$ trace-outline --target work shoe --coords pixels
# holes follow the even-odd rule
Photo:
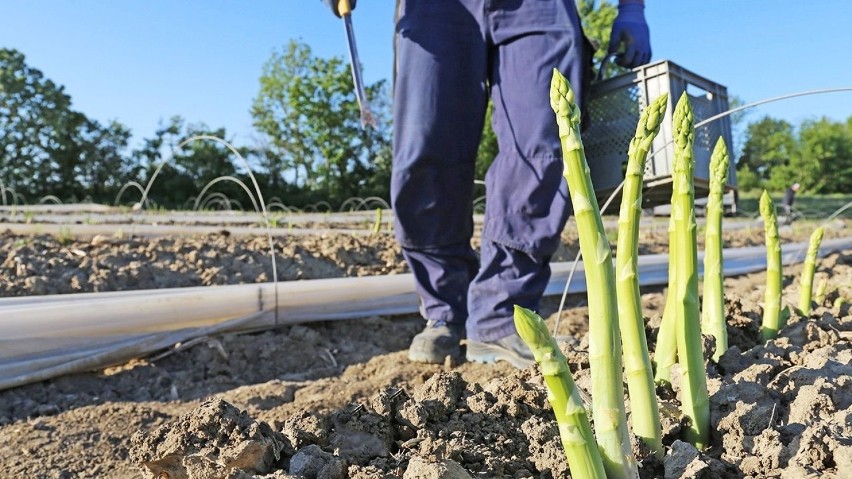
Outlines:
[[[497,361],[507,361],[517,368],[522,369],[529,367],[535,363],[534,356],[529,348],[517,334],[512,334],[494,341],[484,342],[468,340],[466,357],[468,361],[484,363],[493,363]]]
[[[450,327],[444,322],[430,320],[422,332],[414,337],[408,351],[408,356],[411,361],[425,363],[442,364],[447,356],[457,357],[461,355],[460,343],[463,338],[463,327]]]

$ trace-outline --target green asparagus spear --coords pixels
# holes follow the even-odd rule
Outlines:
[[[704,274],[703,286],[702,331],[706,334],[714,336],[716,345],[713,358],[716,362],[728,348],[728,342],[724,301],[723,249],[721,231],[723,211],[722,198],[724,192],[729,166],[729,157],[725,141],[720,137],[715,146],[710,163],[710,188],[706,211]]]
[[[618,324],[616,299],[612,292],[615,288],[612,254],[603,226],[580,136],[580,112],[574,100],[574,93],[566,79],[554,68],[550,96],[551,104],[556,116],[563,153],[564,171],[578,227],[580,247],[584,259],[589,305],[589,356],[592,378],[593,413],[597,439],[608,479],[634,478],[638,472],[632,453],[626,422],[621,359],[621,342]]]
[[[671,213],[674,220],[676,253],[675,326],[677,341],[677,353],[681,370],[681,401],[684,414],[691,422],[684,432],[686,440],[702,450],[709,443],[709,401],[703,355],[698,300],[698,282],[696,225],[694,207],[694,154],[693,150],[694,134],[693,114],[688,95],[684,92],[677,104],[673,117],[673,127],[675,150],[673,169],[673,188]]]
[[[556,417],[562,443],[568,462],[572,477],[580,479],[606,479],[600,452],[594,438],[586,411],[578,389],[573,380],[565,358],[541,317],[534,312],[516,305],[514,311],[514,323],[520,336],[530,348],[543,374],[548,391],[548,399],[552,406]]]
[[[625,370],[632,410],[631,422],[634,434],[647,445],[652,452],[662,458],[663,451],[661,427],[651,365],[644,328],[638,277],[638,238],[641,213],[643,179],[647,155],[664,117],[668,98],[668,94],[663,94],[651,103],[641,114],[635,136],[630,142],[618,226],[616,267],[617,285],[618,319],[623,342]]]
[[[765,189],[759,203],[760,212],[764,221],[765,233],[765,240],[767,252],[767,272],[764,311],[762,323],[761,336],[764,341],[774,338],[783,326],[780,313],[781,309],[781,288],[782,282],[781,249],[777,225],[776,210],[773,200]]]
[[[654,358],[655,376],[655,383],[662,385],[671,385],[671,366],[677,362],[677,341],[675,323],[676,273],[676,242],[674,236],[674,218],[672,214],[669,223],[669,246],[668,285],[664,310],[657,336]]]
[[[810,238],[809,246],[803,267],[800,283],[800,295],[799,308],[802,313],[806,315],[810,313],[812,301],[811,295],[816,261],[820,244],[824,234],[824,227],[818,227],[812,234]]]

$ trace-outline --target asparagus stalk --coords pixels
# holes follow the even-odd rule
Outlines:
[[[782,283],[781,272],[781,249],[777,225],[776,210],[773,200],[765,189],[759,203],[760,213],[764,221],[766,247],[767,251],[767,273],[765,297],[764,314],[762,322],[761,335],[764,341],[774,338],[783,325],[780,317],[781,303],[781,287]]]
[[[814,299],[818,305],[823,305],[825,301],[828,290],[828,282],[826,278],[822,278],[818,284],[817,283],[817,288],[814,294]]]
[[[580,393],[573,380],[565,357],[540,316],[534,312],[519,306],[514,306],[514,322],[519,335],[530,348],[543,374],[548,390],[548,399],[553,408],[559,429],[561,439],[572,477],[580,479],[607,479],[600,453],[594,438],[586,411]]]
[[[703,355],[698,300],[697,248],[696,225],[694,207],[694,154],[693,150],[694,134],[693,114],[688,95],[684,92],[677,104],[673,117],[673,128],[675,148],[673,171],[673,188],[671,213],[674,220],[676,284],[674,305],[675,327],[677,339],[677,354],[681,371],[681,400],[683,412],[691,422],[684,432],[686,440],[702,450],[709,443],[709,401]]]
[[[376,208],[375,220],[372,231],[373,234],[377,234],[380,233],[381,229],[383,213],[381,208]]]
[[[800,281],[800,295],[799,308],[802,313],[806,315],[810,313],[812,301],[812,289],[815,266],[820,244],[824,234],[824,227],[818,227],[812,234],[810,238],[809,246],[805,260],[802,275]]]
[[[674,218],[672,214],[669,224],[669,252],[668,285],[663,315],[657,336],[654,359],[655,371],[655,383],[662,385],[671,385],[671,366],[677,362],[677,341],[674,314],[675,309],[676,273],[676,243],[674,239]]]
[[[617,296],[619,324],[623,342],[625,370],[632,410],[631,420],[633,431],[657,456],[662,457],[663,452],[661,427],[651,365],[644,328],[638,277],[638,238],[641,213],[643,179],[646,159],[652,143],[658,133],[666,110],[668,95],[663,94],[651,103],[641,114],[635,135],[629,146],[627,167],[624,181],[618,227],[616,266],[617,284]]]
[[[615,282],[611,251],[603,226],[580,136],[580,112],[574,100],[574,93],[566,79],[554,68],[550,94],[551,105],[555,113],[563,152],[564,175],[566,179],[578,227],[581,254],[584,259],[590,320],[589,329],[589,356],[592,380],[593,414],[597,439],[608,479],[634,478],[639,473],[632,455],[626,420],[621,359],[621,340],[618,326],[616,298],[613,294]]]
[[[724,305],[724,284],[721,230],[723,211],[722,199],[729,169],[729,157],[727,147],[721,136],[717,142],[711,157],[710,166],[710,188],[706,211],[705,246],[704,266],[702,322],[702,332],[714,336],[716,345],[713,360],[717,362],[728,347],[726,320]]]

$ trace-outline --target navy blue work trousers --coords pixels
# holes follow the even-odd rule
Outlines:
[[[565,74],[581,99],[590,59],[590,50],[584,37],[573,0],[399,0],[395,40],[396,56],[394,95],[394,143],[391,193],[396,219],[396,234],[414,276],[424,318],[466,328],[468,338],[489,342],[514,333],[513,305],[536,309],[550,276],[549,263],[571,210],[562,173],[561,150],[554,114],[549,104],[549,88],[553,67]],[[486,209],[479,261],[470,244],[473,231],[474,168],[489,93],[494,105],[493,124],[500,150],[486,176]]]

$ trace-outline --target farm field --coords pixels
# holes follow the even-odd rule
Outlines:
[[[405,348],[424,323],[412,315],[296,325],[259,333],[212,336],[186,349],[132,361],[109,368],[0,391],[0,477],[91,478],[177,477],[175,464],[189,464],[188,477],[288,477],[363,478],[388,477],[567,477],[567,466],[539,370],[517,371],[505,364],[487,365],[454,362],[433,366],[408,362]],[[675,439],[680,427],[677,398],[669,392],[658,390],[663,408],[664,443],[671,448],[663,463],[648,456],[639,471],[645,477],[850,477],[852,454],[852,318],[848,304],[834,305],[836,298],[852,296],[852,250],[830,254],[818,264],[815,283],[828,279],[828,293],[808,317],[793,316],[777,338],[762,344],[758,338],[765,278],[764,272],[725,279],[730,351],[707,368],[711,402],[711,447],[702,453]],[[13,296],[217,285],[272,280],[267,238],[230,235],[226,226],[211,235],[154,237],[110,235],[78,237],[2,233],[0,275],[2,296]],[[324,234],[277,236],[275,240],[280,281],[403,273],[407,269],[394,239],[389,233],[369,234],[369,215],[356,227],[364,233],[339,233],[323,224]],[[587,319],[584,295],[571,295],[561,321],[562,344],[580,388],[589,389]],[[726,221],[725,247],[760,245],[763,241],[762,225],[752,219]],[[642,255],[668,251],[666,220],[647,217],[639,240]],[[643,288],[643,309],[652,348],[664,302],[664,287]],[[784,268],[784,301],[795,305],[801,265]],[[783,242],[805,241],[816,223],[798,222],[780,229]],[[555,261],[571,261],[577,250],[577,233],[569,224]],[[556,320],[559,297],[545,299],[541,312],[551,326]],[[842,219],[828,226],[825,239],[850,236]]]

